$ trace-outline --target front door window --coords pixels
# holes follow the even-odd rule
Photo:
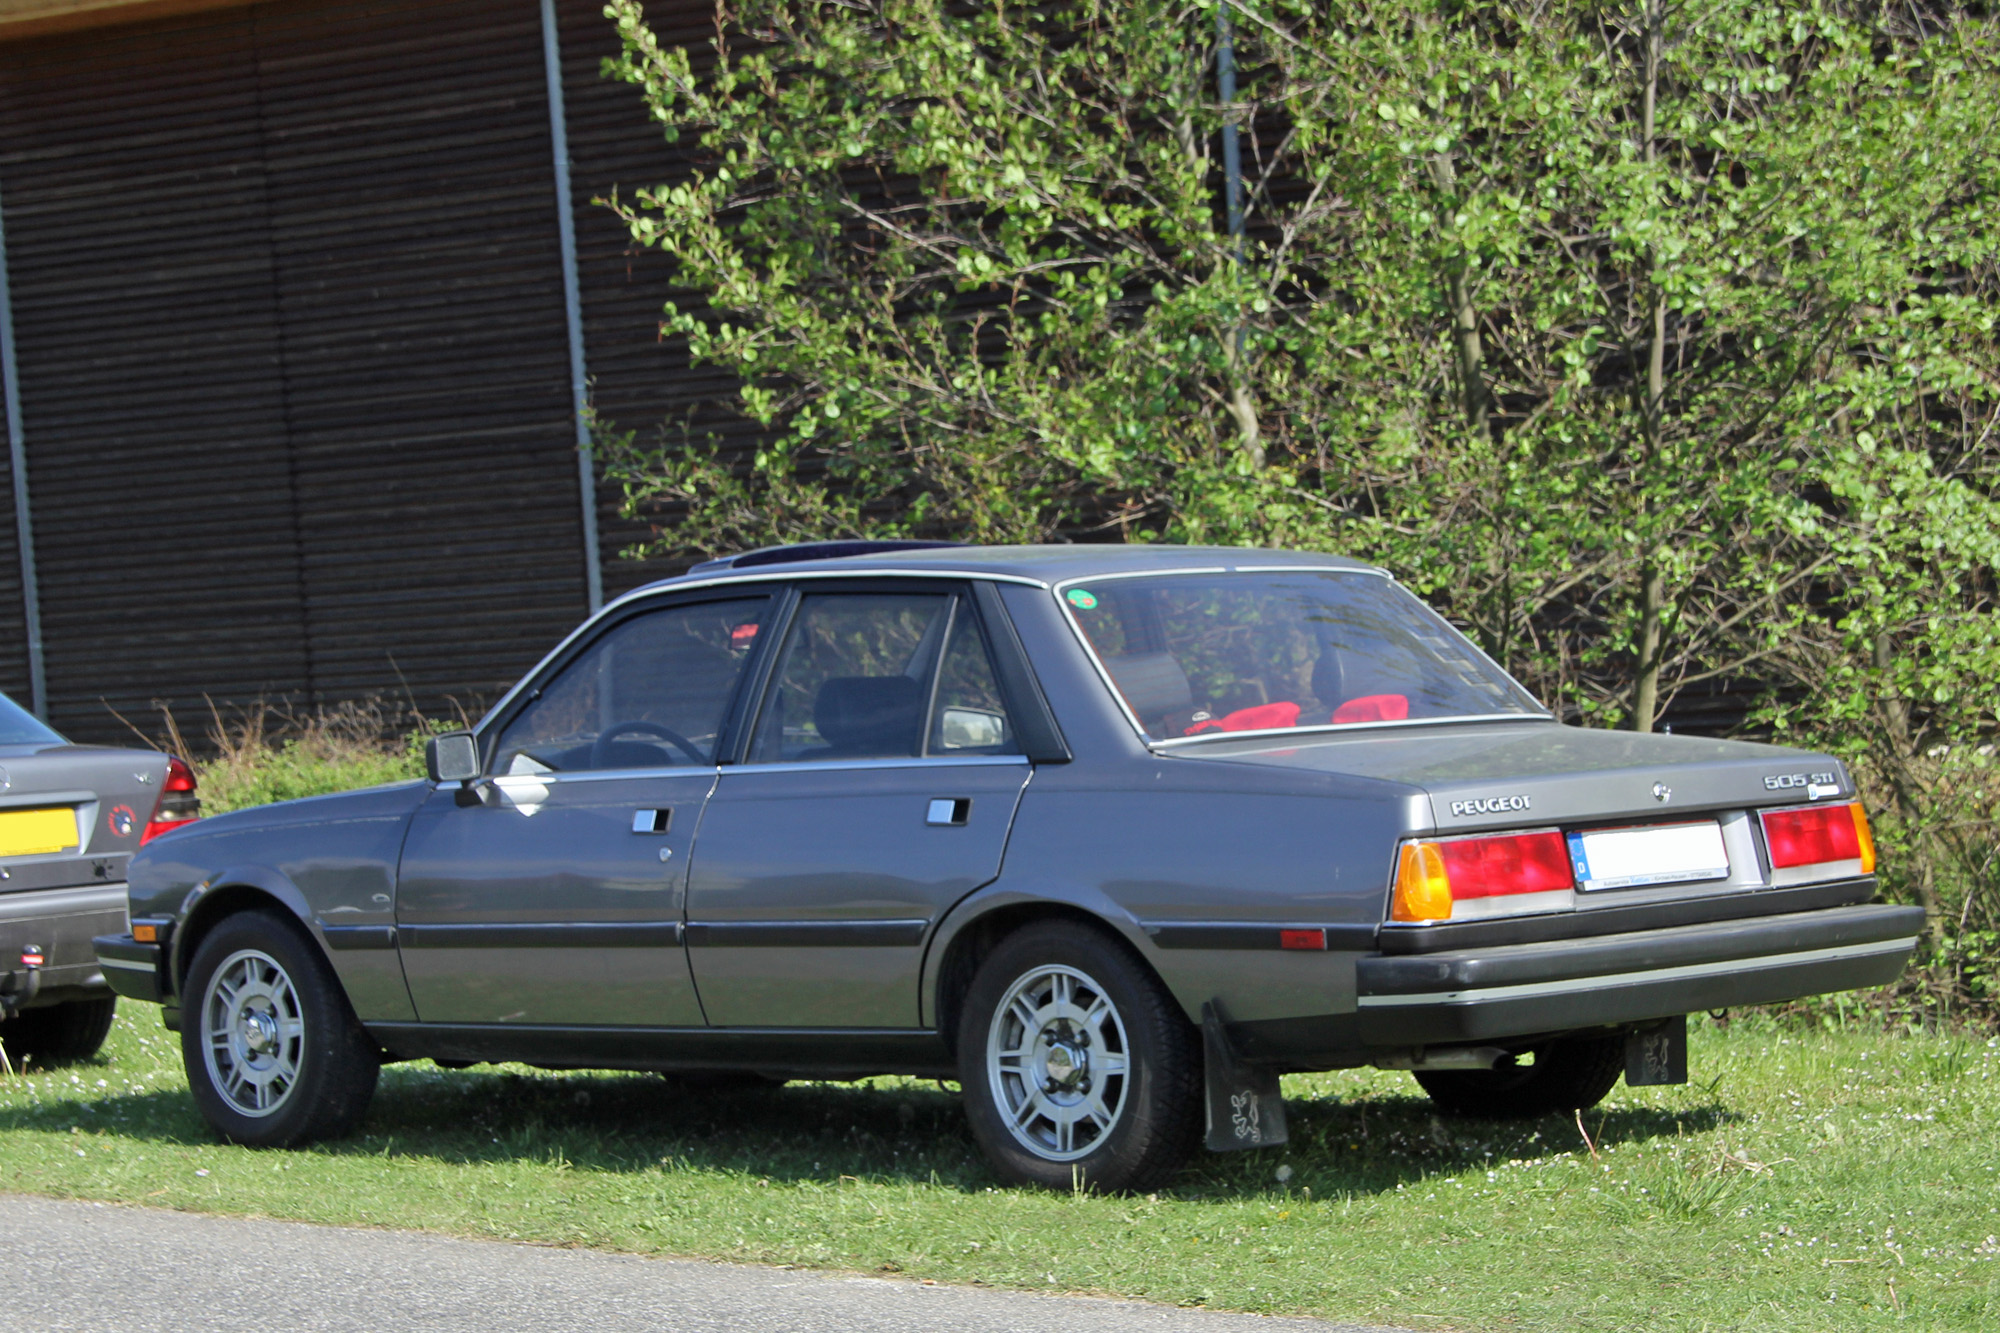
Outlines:
[[[713,764],[719,733],[737,680],[754,646],[766,598],[703,602],[639,615],[611,629],[569,664],[506,728],[496,749],[492,771],[509,775]]]

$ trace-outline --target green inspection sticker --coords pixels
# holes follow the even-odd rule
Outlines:
[[[1098,605],[1097,598],[1090,592],[1083,589],[1075,589],[1067,592],[1067,600],[1073,606],[1079,609],[1088,610],[1093,609]]]

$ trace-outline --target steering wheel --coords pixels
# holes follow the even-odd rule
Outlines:
[[[635,719],[614,724],[596,738],[592,745],[591,760],[593,768],[609,767],[611,743],[619,737],[638,734],[654,736],[667,742],[687,755],[691,762],[697,765],[706,765],[710,760],[690,740],[663,726],[646,720]]]

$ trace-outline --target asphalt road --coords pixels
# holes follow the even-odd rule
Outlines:
[[[1149,1305],[683,1260],[662,1260],[386,1231],[357,1230],[0,1195],[0,1306],[6,1330],[215,1333],[544,1333],[737,1333],[1324,1333],[1363,1333],[1357,1326],[1175,1309]]]

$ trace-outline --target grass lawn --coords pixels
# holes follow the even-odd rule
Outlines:
[[[217,1144],[186,1097],[177,1044],[149,1006],[127,1006],[101,1059],[79,1068],[0,1079],[0,1189],[185,1209],[875,1272],[1447,1329],[1996,1329],[2000,1311],[2000,1041],[1778,1027],[1763,1019],[1693,1025],[1689,1087],[1618,1091],[1576,1122],[1477,1124],[1438,1120],[1406,1075],[1367,1071],[1286,1079],[1293,1139],[1289,1148],[1202,1158],[1168,1192],[1136,1199],[1053,1196],[993,1187],[951,1093],[913,1080],[699,1092],[643,1076],[389,1068],[361,1137],[305,1152],[255,1152]]]

